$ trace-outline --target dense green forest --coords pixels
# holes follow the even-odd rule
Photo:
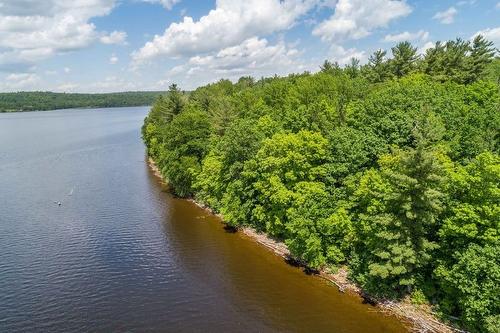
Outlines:
[[[473,332],[500,332],[500,63],[492,43],[479,36],[470,42],[459,39],[437,44],[422,55],[408,42],[398,43],[389,53],[377,50],[362,67],[355,58],[345,67],[325,60],[319,72],[259,79],[243,76],[236,84],[226,80],[198,88],[187,96],[173,84],[167,94],[158,98],[143,126],[143,135],[148,151],[178,196],[194,198],[221,213],[230,226],[251,226],[285,242],[294,256],[312,268],[347,266],[351,279],[372,295],[394,299],[407,298],[418,304],[429,303],[437,314]]]
[[[152,105],[156,99],[163,92],[127,92],[115,93],[93,94],[65,93],[43,92],[15,92],[13,93],[0,93],[0,112],[26,111],[45,110],[63,109],[68,108],[87,108],[139,106]]]

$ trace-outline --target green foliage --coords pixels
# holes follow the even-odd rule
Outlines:
[[[439,278],[446,296],[442,299],[443,306],[448,308],[448,311],[459,313],[466,326],[471,330],[476,332],[480,332],[484,329],[490,332],[496,332],[498,329],[498,318],[500,311],[500,246],[498,243],[494,245],[487,245],[483,247],[475,244],[472,244],[461,253],[459,253],[455,256],[456,262],[451,268],[439,267],[435,273]]]
[[[291,204],[286,213],[288,222],[286,243],[292,255],[302,260],[314,268],[320,268],[328,264],[336,264],[344,262],[349,252],[351,243],[354,236],[352,224],[346,209],[342,208],[335,209],[331,208],[331,197],[326,190],[324,184],[320,182],[300,182],[296,187]]]
[[[367,70],[365,74],[368,80],[372,83],[380,83],[386,81],[391,78],[392,74],[390,70],[389,65],[386,61],[386,56],[387,52],[379,49],[380,50],[375,51],[374,54],[369,57],[369,61]]]
[[[416,289],[411,293],[410,298],[412,303],[417,305],[421,305],[429,303],[425,295],[420,289]]]
[[[320,134],[307,131],[302,131],[296,134],[277,133],[270,138],[264,140],[261,147],[253,158],[246,163],[242,176],[247,183],[251,183],[251,189],[254,201],[253,208],[249,217],[256,224],[274,236],[279,237],[286,237],[286,225],[288,221],[286,212],[293,200],[298,186],[303,182],[313,182],[320,181],[325,174],[326,170],[324,164],[326,157],[326,151],[327,141]]]
[[[355,219],[359,241],[357,246],[358,256],[363,259],[363,264],[356,268],[357,279],[368,289],[377,294],[402,294],[409,291],[423,279],[426,267],[431,261],[433,252],[437,247],[437,243],[433,241],[431,231],[436,228],[438,217],[441,211],[443,194],[441,191],[442,171],[434,152],[427,150],[420,142],[415,149],[410,149],[383,156],[379,161],[380,170],[369,170],[363,175],[354,194],[357,205]]]
[[[450,170],[449,185],[450,200],[447,213],[439,232],[440,237],[446,244],[446,250],[454,252],[466,248],[468,244],[474,243],[483,246],[487,244],[500,243],[500,156],[487,152],[479,155],[467,166],[456,165],[454,170]]]
[[[173,188],[175,193],[181,196],[188,196],[193,193],[192,184],[201,168],[200,163],[207,153],[209,145],[209,139],[212,132],[211,126],[207,114],[195,109],[187,110],[173,117],[172,121],[159,131],[158,138],[161,143],[160,150],[156,159],[160,169]],[[151,149],[158,149],[158,147],[151,147]],[[149,124],[146,127],[147,134]]]
[[[486,70],[488,66],[493,60],[495,54],[495,50],[493,42],[485,40],[482,35],[477,35],[473,40],[470,54],[469,75],[467,82],[468,83],[477,81],[484,77]]]
[[[256,228],[285,243],[294,257],[309,267],[318,269],[348,264],[352,277],[369,292],[388,297],[408,297],[416,304],[430,303],[443,313],[459,317],[465,326],[474,331],[497,332],[499,324],[499,296],[500,188],[500,106],[498,59],[494,59],[490,43],[479,37],[471,43],[460,39],[437,44],[420,59],[410,42],[401,43],[392,49],[393,58],[387,59],[385,51],[379,50],[371,56],[368,65],[361,66],[356,59],[342,69],[336,62],[325,61],[317,74],[303,73],[257,80],[245,76],[235,83],[225,80],[199,88],[187,95],[172,86],[167,94],[158,98],[143,126],[143,137],[149,154],[156,162],[177,195],[194,197],[222,214],[226,223],[235,227],[246,225]]]
[[[418,58],[417,52],[417,48],[412,46],[410,42],[404,41],[406,42],[401,42],[391,49],[392,50],[393,58],[390,62],[390,66],[394,75],[399,78],[409,74],[415,70]]]

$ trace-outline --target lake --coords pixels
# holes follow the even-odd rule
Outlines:
[[[149,169],[139,131],[148,107],[130,108],[92,109],[0,114],[0,332],[334,332],[408,332],[397,319],[384,315],[354,296],[341,293],[326,281],[304,273],[241,234],[226,232],[218,219],[190,202],[172,197]]]

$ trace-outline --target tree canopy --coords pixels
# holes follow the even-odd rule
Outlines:
[[[316,269],[341,265],[348,266],[350,278],[373,295],[399,299],[408,296],[422,295],[442,318],[457,317],[463,327],[474,332],[498,332],[500,295],[500,89],[499,62],[491,42],[478,35],[472,42],[459,39],[437,43],[422,56],[408,41],[391,48],[391,57],[383,50],[376,51],[364,66],[355,58],[345,67],[326,60],[316,74],[306,73],[255,80],[246,76],[234,83],[224,80],[198,88],[188,95],[171,85],[169,92],[158,99],[145,121],[143,135],[148,151],[177,195],[192,197],[222,214],[226,223],[236,227],[251,226],[285,242],[295,258]]]

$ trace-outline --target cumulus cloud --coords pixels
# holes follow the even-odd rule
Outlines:
[[[332,45],[330,48],[330,56],[332,60],[336,62],[340,65],[345,65],[349,63],[352,58],[357,58],[362,63],[366,62],[367,57],[365,51],[361,51],[354,48],[345,49],[345,48],[339,45]]]
[[[477,35],[481,35],[486,39],[493,42],[497,48],[500,48],[500,27],[495,27],[497,28],[489,28],[482,30],[479,31],[472,36],[472,38],[476,37]]]
[[[428,49],[433,48],[435,47],[435,43],[430,41],[428,41],[417,50],[417,53],[420,55],[425,55]]]
[[[140,49],[131,54],[133,59],[137,64],[162,55],[173,57],[178,56],[189,56],[195,54],[218,51],[223,48],[236,45],[249,38],[256,36],[270,34],[274,32],[288,29],[295,23],[298,18],[306,13],[317,4],[318,0],[217,0],[215,8],[198,20],[185,16],[182,22],[171,24],[162,35],[156,35]]]
[[[94,92],[106,92],[123,91],[127,91],[138,90],[139,86],[142,89],[146,88],[135,82],[129,81],[124,78],[116,77],[118,76],[106,76],[103,80],[91,83],[85,87],[85,91]]]
[[[33,73],[13,73],[5,76],[5,87],[12,89],[19,89],[17,90],[26,89],[32,89],[38,84],[40,80],[39,76]]]
[[[419,30],[418,32],[412,33],[407,31],[397,34],[389,34],[384,37],[383,41],[385,42],[396,43],[404,41],[425,41],[429,38],[429,34],[428,32],[423,30]]]
[[[335,5],[335,10],[333,15],[328,19],[322,22],[314,28],[313,35],[319,36],[324,41],[334,41],[338,43],[345,40],[360,39],[369,35],[377,28],[385,27],[392,21],[398,18],[406,16],[411,13],[412,9],[405,1],[387,0],[372,0],[368,1],[360,0],[339,0]]]
[[[115,4],[115,0],[75,0],[71,1],[51,0],[42,1],[34,0],[2,0],[0,8],[0,50],[0,65],[5,65],[30,64],[58,53],[84,48],[91,44],[98,36],[95,25],[89,21],[92,17],[108,15]]]
[[[104,44],[120,44],[122,45],[126,44],[127,34],[126,32],[122,31],[114,31],[108,34],[103,34],[100,38],[100,42]]]
[[[295,64],[294,57],[300,52],[293,48],[288,48],[283,41],[271,46],[266,39],[260,39],[256,37],[252,37],[238,45],[222,49],[216,55],[200,56],[191,57],[188,64],[194,67],[207,68],[215,71],[218,73],[244,73],[253,72],[253,73],[272,70],[289,69],[289,66]]]
[[[0,71],[9,72],[24,71],[28,71],[33,65],[37,61],[44,59],[53,54],[53,50],[49,48],[42,48],[40,49],[12,50],[0,52]]]
[[[301,62],[299,56],[301,52],[283,41],[279,41],[275,44],[270,44],[268,40],[264,38],[252,37],[237,45],[224,48],[213,54],[202,56],[193,56],[185,63],[174,67],[168,71],[167,76],[189,88],[193,87],[192,82],[201,83],[209,83],[222,77],[235,80],[242,76],[251,76],[255,77],[268,76],[276,74],[280,75],[308,70],[318,66]]]
[[[455,15],[459,12],[453,7],[451,7],[444,11],[438,12],[433,16],[433,19],[435,19],[439,21],[443,24],[450,24],[454,22]]]
[[[179,0],[141,0],[144,2],[151,3],[155,4],[154,3],[160,4],[165,8],[168,10],[171,10],[175,4],[179,3],[181,1]]]
[[[55,90],[61,92],[75,92],[79,87],[79,85],[75,83],[67,82],[69,83],[64,83],[57,86]]]

